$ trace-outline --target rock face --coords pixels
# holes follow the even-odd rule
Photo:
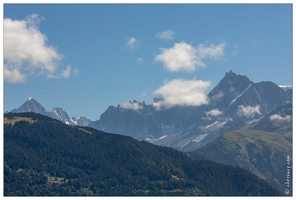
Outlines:
[[[206,143],[211,141],[226,131],[238,129],[245,125],[259,120],[277,107],[286,105],[292,101],[292,90],[288,88],[284,89],[272,82],[267,81],[256,83],[250,81],[248,77],[228,71],[218,85],[213,88],[208,95],[211,104],[196,107],[192,106],[174,107],[167,109],[158,110],[153,107],[153,103],[148,105],[143,102],[131,101],[128,103],[134,107],[119,105],[117,107],[111,106],[102,114],[99,120],[89,124],[89,126],[100,130],[130,136],[140,140],[146,140],[155,144],[173,147],[185,151],[204,146]],[[158,101],[160,97],[154,99],[154,103]]]

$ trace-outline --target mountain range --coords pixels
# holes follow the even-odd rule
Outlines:
[[[66,111],[62,108],[55,107],[51,112],[47,111],[41,104],[34,99],[35,98],[29,97],[26,102],[18,108],[16,109],[11,110],[10,112],[15,113],[31,112],[38,113],[47,116],[48,116],[52,118],[57,119],[69,125],[88,126],[88,124],[92,121],[82,116],[81,117],[77,119],[74,117],[70,118]]]
[[[257,83],[250,81],[248,77],[234,73],[230,70],[223,78],[208,94],[209,104],[200,106],[176,106],[171,108],[159,110],[153,106],[153,103],[148,105],[144,102],[130,101],[130,105],[138,105],[136,110],[127,108],[121,105],[116,107],[110,106],[101,116],[99,120],[90,123],[89,126],[103,131],[121,134],[131,136],[139,140],[145,140],[155,144],[172,147],[184,151],[189,151],[203,146],[208,142],[212,141],[225,131],[238,129],[248,124],[256,122],[278,107],[292,102],[292,88],[282,88],[274,83],[269,81],[264,81]],[[154,103],[160,100],[163,97],[158,97],[154,99]]]
[[[153,106],[156,102],[161,100],[164,97],[156,97],[151,104],[145,104],[145,102],[130,101],[128,106],[121,104],[117,106],[109,106],[105,112],[101,114],[100,119],[95,121],[91,121],[85,117],[75,118],[70,118],[63,108],[54,108],[52,112],[47,112],[34,98],[29,98],[20,108],[12,110],[11,112],[35,112],[58,119],[69,125],[87,126],[107,132],[130,136],[139,140],[144,140],[159,145],[172,147],[182,151],[190,151],[202,147],[209,142],[215,139],[225,132],[231,130],[236,130],[253,123],[260,124],[260,120],[264,120],[267,115],[279,107],[284,106],[292,102],[292,87],[287,87],[279,86],[272,82],[266,81],[255,83],[246,76],[236,74],[230,70],[212,90],[208,93],[209,104],[200,106],[177,106],[165,109],[158,109]],[[270,131],[264,129],[261,124],[261,130]]]
[[[15,113],[28,112],[33,112],[48,116],[69,125],[85,127],[87,131],[92,128],[106,132],[129,136],[141,141],[177,149],[187,153],[191,158],[199,160],[210,160],[219,163],[243,168],[255,174],[279,190],[282,194],[293,195],[285,193],[287,187],[286,183],[287,177],[287,158],[292,156],[292,87],[279,86],[272,82],[264,81],[257,83],[250,81],[248,77],[229,71],[213,89],[208,93],[209,104],[200,106],[177,106],[165,109],[154,108],[153,104],[162,100],[161,96],[155,98],[151,105],[144,102],[131,101],[127,104],[121,104],[117,106],[109,106],[97,121],[91,121],[85,117],[75,118],[70,118],[63,108],[54,108],[52,112],[49,112],[31,97],[20,107],[11,111]]]

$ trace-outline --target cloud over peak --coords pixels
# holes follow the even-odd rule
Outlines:
[[[54,76],[58,76],[61,78],[68,78],[67,74],[56,75],[56,70],[57,72],[59,62],[63,59],[63,55],[59,53],[57,49],[47,44],[47,36],[40,32],[39,27],[40,22],[45,19],[36,14],[31,14],[33,15],[28,16],[23,20],[13,20],[9,18],[5,18],[3,24],[3,32],[4,44],[3,48],[4,62],[4,80],[11,83],[20,83],[26,81],[27,76],[32,75],[39,75],[43,74],[50,78]]]
[[[120,104],[120,107],[126,109],[130,109],[136,111],[143,109],[143,106],[139,103],[135,101],[131,102],[133,101],[130,101],[122,104]]]
[[[204,59],[213,59],[217,60],[222,58],[224,54],[224,50],[226,43],[222,43],[216,46],[212,44],[207,46],[201,43],[196,49],[194,46],[190,45],[183,41],[179,43],[175,43],[172,48],[160,48],[161,53],[155,57],[155,60],[161,62],[169,71],[174,72],[181,71],[192,72],[196,70],[196,68],[205,67]]]
[[[210,82],[206,81],[198,80],[192,79],[194,80],[175,79],[174,80],[166,82],[158,89],[154,91],[154,94],[158,95],[161,97],[158,101],[154,101],[152,105],[157,109],[174,107],[175,106],[198,106],[206,104],[210,103],[209,102],[208,98],[205,92],[205,90],[209,88],[210,86]]]
[[[277,121],[282,122],[286,121],[288,122],[293,119],[290,117],[292,116],[288,115],[284,116],[286,117],[282,117],[282,116],[278,114],[273,114],[275,115],[271,115],[270,118],[271,121]]]
[[[240,105],[238,108],[238,110],[237,114],[240,116],[250,117],[251,116],[255,114],[257,114],[261,115],[260,107],[259,105],[253,106],[255,107],[249,106]]]
[[[226,45],[226,43],[222,43],[216,46],[212,44],[211,44],[207,46],[203,44],[199,44],[197,48],[196,47],[197,52],[197,56],[201,59],[208,58],[217,60],[222,58],[224,54],[224,49]]]
[[[216,117],[217,116],[223,114],[223,112],[218,109],[214,109],[212,110],[204,113],[209,117],[212,116]]]
[[[156,37],[163,40],[173,40],[174,38],[175,32],[169,29],[169,30],[161,32],[156,34],[155,37]]]

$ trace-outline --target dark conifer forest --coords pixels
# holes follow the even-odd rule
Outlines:
[[[215,163],[211,161],[193,160],[183,153],[171,148],[158,146],[142,141],[136,140],[130,137],[107,133],[90,128],[74,126],[69,126],[57,120],[36,113],[9,113],[4,115],[4,196],[80,196],[84,195],[93,196],[182,196],[186,195],[193,196],[199,195],[212,196],[243,196],[247,195],[256,196],[267,196],[282,195],[266,182],[244,169]]]

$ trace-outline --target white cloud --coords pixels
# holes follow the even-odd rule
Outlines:
[[[66,79],[70,77],[72,72],[73,71],[75,75],[78,75],[79,71],[78,69],[74,69],[72,70],[71,66],[67,66],[67,68],[63,70],[58,74],[57,73],[55,74],[48,74],[48,78],[55,79],[65,78]]]
[[[219,91],[218,93],[213,96],[212,96],[211,100],[213,101],[216,101],[222,99],[224,95],[224,92],[223,91]]]
[[[172,48],[160,48],[161,54],[157,55],[155,58],[156,61],[162,62],[165,68],[172,72],[181,71],[191,72],[195,71],[199,67],[207,67],[203,61],[203,60],[208,58],[213,59],[219,59],[223,57],[224,52],[224,48],[227,43],[222,43],[216,46],[211,44],[207,48],[205,45],[201,44],[196,48],[188,44],[183,41],[179,43],[175,43]]]
[[[288,121],[288,122],[292,119],[290,115],[285,115],[287,116],[283,117],[282,116],[278,114],[273,114],[275,115],[270,116],[270,120],[273,121],[278,121],[283,122],[284,121]]]
[[[254,106],[256,107],[249,106],[245,106],[241,105],[238,108],[238,112],[236,113],[240,116],[250,117],[251,116],[257,113],[257,114],[261,115],[260,108],[261,107],[259,105]]]
[[[4,79],[9,82],[12,83],[24,83],[26,80],[26,76],[20,73],[19,69],[15,68],[10,70],[4,65],[3,76],[4,74]]]
[[[121,108],[134,110],[137,111],[144,108],[143,107],[140,103],[133,101],[135,102],[130,101],[122,104],[120,104],[120,106]]]
[[[131,38],[129,38],[126,44],[126,48],[129,50],[133,50],[139,48],[139,43],[137,39],[133,37]]]
[[[180,71],[185,71],[190,72],[195,71],[195,66],[199,66],[204,67],[201,63],[198,62],[196,55],[196,49],[192,46],[182,41],[183,42],[177,43],[175,43],[173,47],[168,49],[163,48],[159,49],[161,50],[161,54],[157,55],[155,58],[156,61],[159,61],[163,63],[164,67],[166,67],[169,71],[173,72]]]
[[[163,86],[153,92],[161,97],[159,101],[157,101],[153,102],[153,106],[157,108],[157,109],[174,107],[175,106],[199,106],[204,104],[208,104],[209,102],[208,98],[205,92],[206,89],[210,87],[210,82],[206,81],[198,80],[192,79],[194,80],[174,79],[174,80],[167,82],[165,82]]]
[[[137,62],[139,63],[143,62],[143,58],[142,57],[138,57],[140,58],[137,58]]]
[[[215,116],[213,117],[220,115],[224,113],[218,109],[214,109],[212,110],[204,113],[208,116]]]
[[[4,77],[5,81],[12,83],[20,83],[26,81],[27,76],[32,75],[38,75],[45,74],[48,78],[55,77],[55,73],[58,68],[58,65],[64,56],[58,52],[57,49],[47,44],[47,36],[40,32],[39,28],[39,24],[43,18],[36,14],[32,14],[23,20],[13,20],[9,18],[5,18],[3,24],[3,39],[4,43],[3,47],[4,63]]]
[[[212,44],[205,46],[204,44],[200,44],[197,48],[197,54],[200,59],[208,58],[215,59],[221,59],[223,57],[224,53],[224,49],[226,45],[226,43],[222,43],[216,46]]]
[[[166,30],[168,31],[164,31],[156,34],[155,37],[159,38],[160,39],[169,40],[173,40],[174,38],[174,36],[175,32],[171,30]]]
[[[66,70],[65,68],[64,72],[63,70],[60,76],[62,78],[68,78],[70,76],[71,72],[71,68],[69,65]]]

